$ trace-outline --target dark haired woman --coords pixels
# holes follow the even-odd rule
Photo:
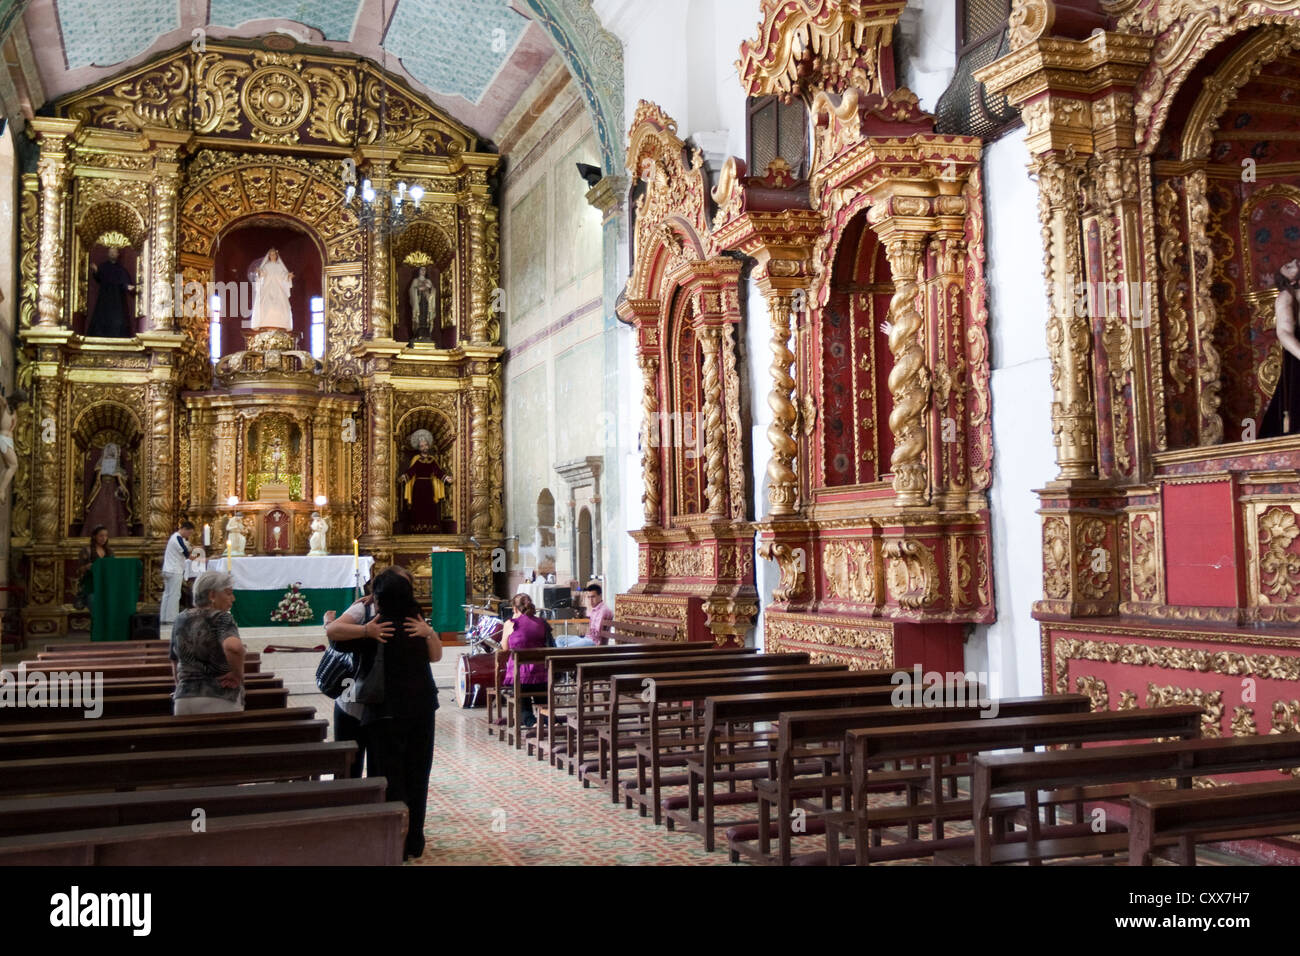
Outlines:
[[[367,639],[361,666],[364,684],[380,642],[383,646],[382,703],[366,703],[362,720],[367,740],[368,776],[384,776],[387,780],[386,800],[406,803],[409,816],[404,856],[417,859],[425,852],[424,825],[432,758],[437,692],[429,665],[441,659],[443,648],[434,629],[423,620],[422,610],[414,597],[411,578],[405,570],[391,567],[374,578],[373,593],[379,627],[391,625],[391,634]],[[369,696],[363,688],[362,699]]]
[[[1300,260],[1293,259],[1280,267],[1275,277],[1275,285],[1278,291],[1275,307],[1276,334],[1283,353],[1279,380],[1271,400],[1264,414],[1257,438],[1264,439],[1300,433],[1300,342],[1296,334],[1297,288],[1300,283]]]
[[[100,558],[111,557],[115,554],[108,543],[109,535],[105,526],[101,524],[95,526],[90,534],[88,544],[81,549],[78,555],[79,587],[78,607],[89,607],[93,597],[92,590],[93,577],[92,573],[94,562]]]

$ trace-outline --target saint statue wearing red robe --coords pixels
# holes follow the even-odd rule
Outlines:
[[[406,534],[438,533],[442,531],[441,522],[442,504],[447,496],[447,486],[451,478],[439,465],[432,454],[433,436],[427,429],[419,429],[411,435],[410,444],[417,451],[398,480],[402,486],[402,516],[404,520]]]

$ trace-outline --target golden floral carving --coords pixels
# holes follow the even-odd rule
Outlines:
[[[1114,571],[1113,562],[1108,544],[1108,535],[1106,523],[1096,518],[1089,518],[1080,523],[1078,530],[1078,550],[1076,558],[1078,590],[1083,597],[1092,600],[1100,600],[1108,596]]]
[[[1054,685],[1059,693],[1069,692],[1068,666],[1069,660],[1097,661],[1143,667],[1155,667],[1241,677],[1288,681],[1300,681],[1300,656],[1232,652],[1160,645],[1149,645],[1065,638],[1055,640],[1053,649]]]
[[[661,499],[660,494],[661,476],[660,457],[658,452],[659,438],[656,433],[658,422],[658,375],[659,361],[656,356],[642,354],[638,358],[642,373],[642,407],[643,415],[642,458],[644,522],[646,526],[657,526],[660,522]]]
[[[1104,711],[1109,710],[1109,693],[1105,681],[1090,675],[1080,675],[1075,682],[1077,691],[1088,696],[1091,701],[1091,710],[1096,711]]]
[[[1295,510],[1284,507],[1271,507],[1262,513],[1258,520],[1258,533],[1260,546],[1265,550],[1259,560],[1260,586],[1260,603],[1294,603],[1293,598],[1300,589],[1300,556],[1289,550],[1292,544],[1300,535]]]
[[[1235,707],[1230,726],[1234,736],[1252,736],[1258,733],[1253,708],[1244,705]]]
[[[826,578],[827,596],[867,604],[874,602],[876,572],[874,556],[868,543],[863,541],[834,540],[824,545],[822,559]]]
[[[1160,579],[1160,544],[1157,540],[1155,515],[1141,515],[1133,516],[1130,533],[1132,594],[1136,601],[1152,602],[1161,600],[1163,595],[1162,583]]]
[[[1069,536],[1069,528],[1065,519],[1060,517],[1049,517],[1044,520],[1043,529],[1043,564],[1044,592],[1047,597],[1053,599],[1064,599],[1069,595],[1071,580]]]
[[[1192,173],[1185,179],[1188,231],[1188,239],[1193,311],[1197,337],[1197,371],[1198,381],[1199,441],[1201,445],[1215,445],[1223,442],[1224,428],[1219,410],[1221,403],[1221,359],[1214,340],[1218,321],[1217,309],[1212,292],[1214,254],[1208,233],[1211,216],[1207,191],[1207,173],[1202,169]]]
[[[1121,691],[1120,699],[1116,710],[1123,711],[1133,710],[1138,708],[1137,695],[1135,691],[1126,689]]]
[[[1202,738],[1217,738],[1222,736],[1222,722],[1224,714],[1223,694],[1222,690],[1208,691],[1202,688],[1187,688],[1170,685],[1160,686],[1154,683],[1149,683],[1147,689],[1146,708],[1191,705],[1201,707],[1204,712],[1202,719]]]
[[[1165,325],[1168,331],[1166,345],[1169,354],[1168,365],[1169,374],[1179,389],[1185,388],[1190,380],[1185,364],[1184,354],[1189,346],[1189,323],[1184,305],[1182,289],[1185,247],[1177,227],[1179,196],[1172,183],[1164,182],[1157,188],[1155,196],[1160,237],[1159,252]]]
[[[892,630],[861,627],[845,623],[815,624],[792,621],[773,615],[766,618],[765,648],[774,652],[778,646],[788,650],[812,650],[805,645],[816,645],[827,648],[841,648],[865,652],[871,657],[879,661],[878,667],[893,667],[894,659]]]

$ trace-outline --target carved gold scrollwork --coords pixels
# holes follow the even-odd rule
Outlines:
[[[780,585],[773,591],[772,600],[778,603],[783,603],[799,598],[804,594],[806,575],[806,558],[801,549],[794,549],[783,543],[768,542],[761,546],[758,553],[763,558],[777,563],[780,574]]]
[[[1089,696],[1091,703],[1091,710],[1096,711],[1105,711],[1109,709],[1109,694],[1105,680],[1087,675],[1076,677],[1076,688],[1079,693]]]
[[[1109,595],[1114,571],[1114,560],[1109,546],[1107,525],[1101,519],[1087,518],[1080,523],[1078,529],[1078,548],[1076,557],[1078,589],[1082,597],[1092,600],[1100,600]]]
[[[658,450],[660,439],[656,431],[658,424],[658,394],[657,381],[659,362],[656,356],[642,354],[639,358],[643,379],[642,401],[643,419],[642,456],[642,470],[645,486],[642,498],[645,526],[658,526],[660,519],[660,461]]]
[[[1202,688],[1187,688],[1170,685],[1160,686],[1154,683],[1149,683],[1147,689],[1146,708],[1184,705],[1200,706],[1204,712],[1202,719],[1202,738],[1217,738],[1222,736],[1222,722],[1224,714],[1223,692],[1221,690],[1209,691]]]
[[[1300,556],[1290,550],[1292,544],[1300,534],[1295,511],[1289,507],[1271,507],[1259,515],[1258,523],[1258,540],[1263,551],[1259,559],[1260,604],[1294,603],[1300,588]]]
[[[826,544],[823,550],[823,566],[825,570],[827,585],[827,596],[867,604],[874,603],[876,570],[873,552],[868,543],[861,541],[842,541],[836,540]]]
[[[1211,213],[1208,200],[1206,171],[1202,169],[1194,172],[1186,178],[1186,192],[1189,256],[1193,309],[1197,338],[1197,369],[1198,381],[1199,441],[1201,445],[1213,445],[1223,442],[1224,426],[1219,410],[1221,403],[1221,361],[1215,338],[1218,319],[1212,288],[1214,254],[1208,234]]]
[[[913,540],[894,540],[883,543],[882,553],[886,561],[886,575],[889,593],[902,607],[914,609],[931,605],[937,598],[938,572],[933,550],[921,542]]]

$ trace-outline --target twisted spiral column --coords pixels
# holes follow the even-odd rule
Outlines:
[[[789,371],[795,357],[789,347],[792,301],[790,295],[774,294],[768,297],[772,337],[771,341],[772,363],[769,369],[773,385],[767,401],[774,417],[766,432],[773,451],[766,468],[769,479],[768,497],[771,515],[789,515],[797,512],[797,479],[793,465],[798,446],[792,434],[797,415],[791,396],[796,384]]]
[[[725,430],[723,425],[722,386],[719,368],[719,346],[721,339],[720,329],[712,326],[699,330],[698,335],[703,348],[703,386],[705,406],[704,439],[707,511],[711,515],[725,516],[726,475],[724,461]]]
[[[647,527],[660,525],[661,482],[659,452],[658,407],[656,383],[659,364],[658,357],[643,354],[639,359],[643,380],[642,408],[643,413],[642,464],[644,487],[642,499],[644,507],[644,520]]]
[[[923,327],[923,319],[916,306],[918,289],[917,272],[923,250],[923,238],[916,236],[892,238],[886,246],[895,292],[890,307],[890,328],[888,340],[894,363],[887,382],[893,401],[889,422],[895,445],[891,462],[894,478],[895,502],[902,507],[925,505],[927,498],[927,477],[923,458],[926,445],[924,414],[929,392],[929,376],[925,361],[925,354],[918,337]]]

